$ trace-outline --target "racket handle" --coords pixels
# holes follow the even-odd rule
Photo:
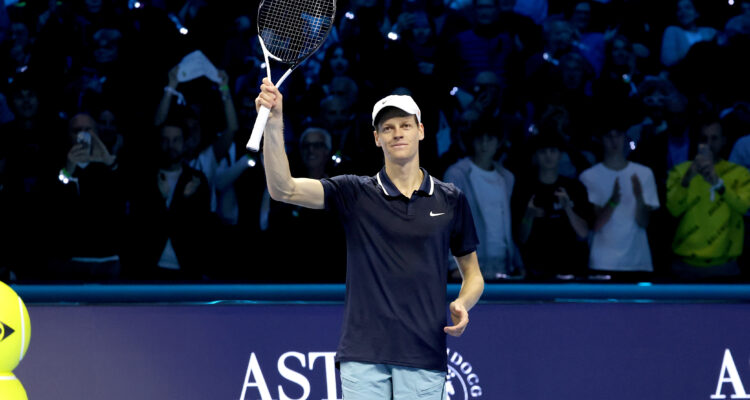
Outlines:
[[[246,146],[250,151],[257,152],[259,149],[261,140],[266,124],[268,118],[270,113],[270,109],[262,105],[258,113],[250,138]]]

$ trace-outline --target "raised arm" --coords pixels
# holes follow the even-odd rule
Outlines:
[[[269,193],[272,199],[283,202],[315,209],[322,209],[324,205],[324,192],[322,184],[319,180],[306,178],[292,178],[290,171],[289,164],[284,145],[283,132],[283,117],[282,107],[283,99],[281,94],[268,78],[264,78],[261,87],[261,92],[256,99],[256,110],[261,106],[269,107],[271,112],[264,131],[263,151],[265,172]]]

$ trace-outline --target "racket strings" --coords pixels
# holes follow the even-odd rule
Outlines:
[[[322,44],[332,26],[335,9],[334,1],[284,0],[273,1],[265,0],[259,9],[258,18],[259,33],[269,53],[286,63],[292,63],[300,61],[313,52]]]

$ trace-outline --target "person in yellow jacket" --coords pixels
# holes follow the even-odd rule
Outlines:
[[[743,216],[750,207],[750,171],[743,166],[729,162],[720,158],[720,153],[725,142],[719,118],[703,120],[700,129],[700,137],[697,154],[694,160],[685,162],[676,166],[669,172],[667,184],[667,207],[670,213],[679,219],[678,225],[672,246],[676,259],[672,266],[673,273],[680,279],[689,280],[737,277],[741,272],[736,260],[743,252],[744,229]]]

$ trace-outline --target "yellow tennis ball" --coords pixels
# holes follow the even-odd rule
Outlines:
[[[29,315],[25,305],[15,291],[5,284],[0,281],[0,373],[13,371],[25,355],[29,345],[31,330]]]
[[[20,381],[11,373],[0,373],[0,399],[7,400],[28,400],[26,392]]]

